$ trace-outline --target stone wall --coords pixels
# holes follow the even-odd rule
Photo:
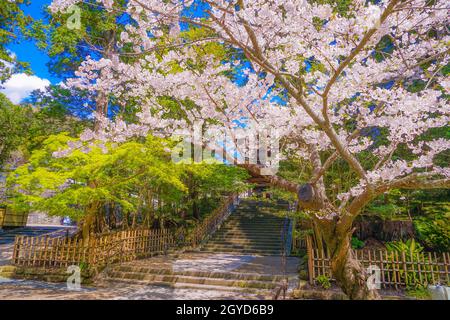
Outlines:
[[[63,218],[62,217],[54,216],[49,216],[45,213],[39,212],[33,212],[28,215],[27,226],[34,225],[53,225],[58,226],[62,225]]]
[[[391,241],[406,240],[415,237],[413,222],[410,220],[384,220],[378,217],[360,216],[354,223],[355,231],[353,235],[364,241],[369,238],[373,238],[380,241]]]

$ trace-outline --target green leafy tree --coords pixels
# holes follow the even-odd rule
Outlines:
[[[109,204],[120,207],[122,214],[127,215],[137,211],[141,205],[139,190],[157,184],[162,190],[160,201],[179,198],[187,190],[179,178],[179,168],[169,161],[168,156],[164,151],[164,145],[161,140],[149,138],[143,143],[133,142],[127,142],[115,148],[110,145],[99,147],[92,147],[88,153],[86,147],[80,141],[63,133],[58,135],[52,135],[44,142],[42,148],[34,151],[28,163],[16,169],[8,178],[8,186],[14,195],[11,206],[15,211],[41,210],[53,215],[68,216],[74,219],[83,221],[83,236],[87,239],[92,231],[101,231],[104,205]],[[68,144],[80,147],[64,156],[59,156],[54,153],[66,149]]]
[[[225,165],[218,163],[203,163],[183,164],[183,170],[184,180],[189,190],[189,195],[187,203],[191,210],[193,216],[196,220],[201,218],[201,206],[204,205],[207,209],[212,209],[217,202],[216,200],[222,195],[232,191],[237,192],[246,190],[247,186],[243,181],[249,177],[248,173],[243,169]],[[204,210],[207,212],[210,210]]]
[[[34,106],[29,104],[17,105],[10,102],[5,95],[0,93],[0,130],[0,171],[5,171],[13,151],[18,151],[21,155],[22,161],[26,161],[29,155],[35,148],[39,148],[42,142],[50,135],[65,131],[69,132],[73,135],[80,133],[87,124],[71,114],[63,105],[38,105]],[[13,163],[9,163],[9,167],[14,167],[14,160]]]
[[[82,235],[86,240],[92,232],[102,232],[116,226],[126,228],[141,225],[150,227],[158,223],[161,227],[171,223],[179,224],[180,220],[187,219],[186,210],[197,207],[194,217],[200,219],[200,213],[210,212],[223,194],[244,189],[245,185],[242,181],[248,176],[243,170],[221,164],[177,164],[171,161],[167,148],[173,142],[149,135],[144,141],[130,141],[117,145],[113,143],[89,145],[65,133],[52,135],[44,141],[41,148],[34,150],[28,163],[19,167],[8,176],[7,184],[11,197],[10,205],[13,210],[20,212],[39,210],[58,216],[68,216],[80,222]],[[112,217],[107,213],[108,209],[119,212],[121,222],[113,226],[106,221]]]

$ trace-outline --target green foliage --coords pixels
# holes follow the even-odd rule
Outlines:
[[[341,15],[346,16],[346,15],[349,10],[352,3],[352,1],[350,0],[314,0],[311,2],[315,2],[319,4],[329,4],[333,8],[334,12],[338,13]]]
[[[31,108],[25,107],[20,107],[13,104],[0,92],[0,168],[2,168],[4,163],[10,156],[11,152],[24,142],[25,138],[24,134],[28,128],[29,122],[33,115]]]
[[[80,262],[78,266],[80,267],[80,271],[83,272],[87,271],[89,268],[89,264],[87,262],[81,261],[83,262]]]
[[[405,210],[405,208],[400,207],[393,203],[381,204],[375,202],[366,207],[366,208],[365,212],[370,215],[375,215],[380,217],[385,220],[386,219],[394,219],[395,217],[403,214]]]
[[[30,73],[29,67],[29,63],[18,61],[7,48],[8,44],[14,43],[18,43],[23,39],[31,39],[35,40],[37,45],[41,46],[45,38],[45,26],[41,20],[33,20],[31,16],[24,14],[23,7],[30,4],[30,0],[16,0],[14,1],[1,1],[0,4],[0,83],[1,83],[8,79],[12,73],[19,72],[25,72]]]
[[[361,249],[365,246],[365,242],[361,240],[356,237],[352,237],[351,241],[351,245],[353,249]]]
[[[431,298],[431,296],[427,288],[421,287],[414,289],[410,289],[406,291],[406,295],[417,299],[424,300],[430,300]]]
[[[51,70],[58,74],[65,74],[73,72],[80,64],[89,51],[89,48],[86,43],[96,48],[102,52],[108,48],[112,40],[116,42],[124,26],[115,22],[119,11],[111,10],[98,10],[95,0],[77,4],[82,11],[80,29],[76,31],[69,29],[66,22],[72,13],[61,13],[63,12],[52,13],[47,9],[48,19],[51,23],[48,44],[46,48],[49,55],[52,59],[50,66]],[[124,1],[114,1],[114,7],[118,10],[125,10]]]
[[[434,190],[418,190],[412,191],[396,190],[392,190],[380,197],[372,201],[370,205],[365,208],[364,215],[374,215],[385,219],[412,219],[417,236],[417,240],[429,250],[441,252],[446,252],[450,250],[450,194],[448,189],[438,189]]]
[[[11,56],[6,47],[8,43],[17,42],[17,31],[23,31],[31,24],[31,17],[25,15],[20,7],[22,5],[27,3],[29,1],[19,0],[17,1],[1,1],[0,4],[0,83],[6,80],[15,70],[12,70],[10,65],[12,62],[12,69],[14,69],[21,66],[20,65],[13,65],[17,62],[15,58]],[[25,66],[23,63],[21,67]]]
[[[67,110],[62,105],[57,108],[53,106],[48,106],[41,108],[36,108],[29,105],[13,105],[4,95],[0,93],[0,168],[4,170],[9,170],[5,167],[13,151],[18,151],[22,158],[26,159],[33,150],[40,147],[42,142],[51,134],[55,134],[59,132],[67,131],[73,134],[80,132],[84,126],[83,122],[69,116]]]
[[[402,241],[398,241],[390,242],[386,243],[386,247],[389,253],[395,252],[400,254],[403,253],[410,255],[410,254],[414,256],[423,252],[423,247],[419,244],[413,239],[408,239],[406,242]]]
[[[323,275],[320,275],[315,279],[322,288],[326,290],[330,288],[331,287],[331,283],[329,278],[327,276]]]
[[[424,248],[413,239],[410,239],[405,242],[399,241],[386,243],[386,247],[389,254],[388,259],[393,263],[404,257],[407,264],[416,264],[425,261],[425,253],[423,252]],[[398,273],[402,281],[406,283],[407,289],[417,289],[426,288],[428,284],[432,283],[431,266],[425,264],[421,264],[422,275],[419,277],[416,271],[411,271],[411,269],[406,270],[396,262],[395,268],[398,269]],[[387,269],[393,269],[394,265],[387,264]]]
[[[44,141],[42,148],[33,151],[28,163],[19,167],[8,176],[7,183],[11,197],[10,209],[17,211],[41,210],[53,215],[68,216],[78,221],[87,215],[103,216],[107,206],[119,209],[127,224],[129,216],[133,216],[133,225],[139,216],[140,222],[150,224],[154,221],[176,223],[181,223],[188,218],[185,213],[194,207],[200,212],[210,212],[218,205],[220,196],[227,193],[247,189],[243,181],[247,176],[246,172],[241,169],[216,163],[178,164],[172,162],[168,150],[174,142],[150,136],[141,141],[133,140],[117,145],[110,143],[104,145],[100,143],[89,146],[65,133],[52,135]],[[56,157],[55,152],[67,149],[68,145],[73,147],[73,151],[63,157]]]
[[[414,226],[419,240],[427,247],[440,252],[446,252],[450,251],[450,214],[449,205],[447,205],[447,211],[442,211],[434,214],[431,219],[429,215],[425,216],[420,216],[414,219]]]
[[[77,220],[91,210],[98,211],[104,203],[113,203],[121,208],[124,213],[136,211],[139,205],[139,190],[146,185],[157,184],[164,200],[180,199],[186,189],[180,178],[179,168],[169,161],[168,155],[164,151],[164,145],[162,141],[155,138],[149,138],[143,143],[131,141],[115,147],[111,145],[101,147],[94,147],[88,152],[83,152],[78,148],[66,157],[54,157],[53,153],[67,148],[67,144],[74,144],[78,141],[64,133],[57,135],[52,135],[43,144],[43,148],[34,151],[28,163],[16,169],[8,178],[8,185],[14,194],[12,209],[17,211],[42,210],[54,215],[68,216]]]

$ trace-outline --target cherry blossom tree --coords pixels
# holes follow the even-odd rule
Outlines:
[[[447,74],[449,58],[448,11],[445,1],[406,0],[352,1],[346,12],[338,12],[333,5],[301,0],[202,0],[206,7],[203,17],[198,18],[185,14],[186,8],[197,5],[198,1],[129,0],[126,11],[132,21],[121,34],[116,57],[97,60],[87,57],[70,85],[94,91],[107,91],[121,102],[133,101],[141,106],[135,123],[102,118],[102,130],[85,132],[81,137],[83,141],[104,140],[123,141],[132,136],[149,134],[170,135],[185,130],[191,131],[196,120],[211,128],[220,126],[234,130],[238,121],[278,128],[282,138],[290,142],[284,149],[310,162],[313,169],[309,180],[301,185],[286,180],[276,175],[262,175],[263,165],[241,163],[254,177],[262,177],[271,184],[297,194],[300,209],[309,214],[320,231],[331,256],[331,267],[334,278],[350,299],[376,298],[378,294],[367,287],[365,271],[353,255],[350,243],[353,222],[369,202],[391,189],[418,189],[449,188],[450,172],[448,167],[436,165],[435,158],[449,153],[450,141],[442,137],[431,138],[426,134],[434,129],[448,127],[450,111],[448,100],[449,84]],[[344,161],[358,180],[352,187],[335,197],[330,196],[324,177],[335,161]],[[225,61],[202,51],[209,44],[214,44],[232,52]],[[182,113],[183,117],[171,117],[166,105],[161,103],[161,97],[170,97]],[[78,2],[74,0],[55,0],[50,8],[56,11]],[[115,0],[99,0],[105,10],[115,10]],[[237,70],[246,77],[244,82],[236,83],[231,75]],[[366,163],[361,160],[361,153],[370,153],[372,162]],[[192,31],[196,36],[184,37],[186,31]],[[411,89],[414,83],[420,83],[419,89]]]

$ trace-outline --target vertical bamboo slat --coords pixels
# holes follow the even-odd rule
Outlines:
[[[315,276],[314,278],[313,263],[312,248],[311,239],[309,235],[307,235],[306,238],[307,249],[308,263],[308,270],[309,282],[312,286]]]
[[[444,253],[442,253],[442,255],[444,266],[444,270],[447,284],[450,284],[449,277],[448,265],[449,261],[448,258],[448,254]]]
[[[434,272],[431,262],[431,255],[432,254],[428,253],[427,258],[428,258],[427,265],[429,267],[431,275],[432,283],[435,283],[435,279]]]

